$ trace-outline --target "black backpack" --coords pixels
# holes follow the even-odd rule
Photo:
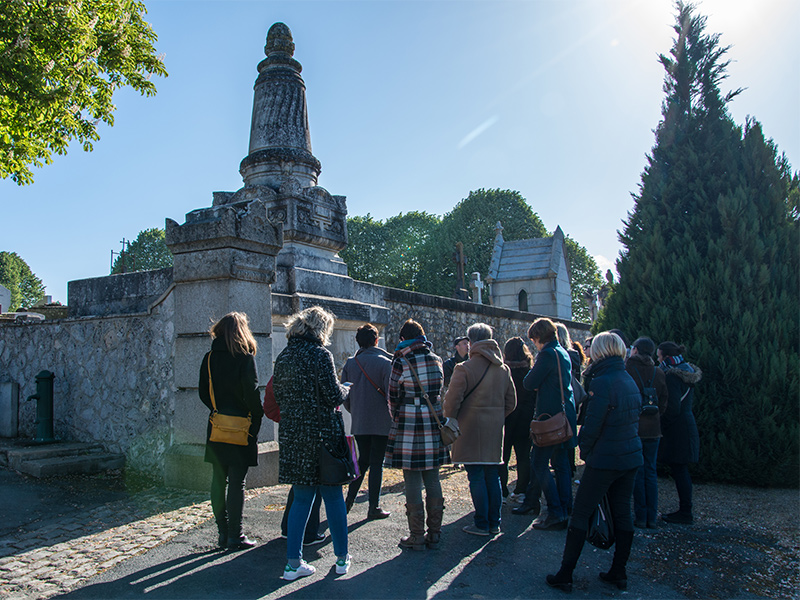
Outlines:
[[[645,386],[641,377],[639,370],[634,368],[641,383],[642,407],[641,414],[646,416],[658,414],[659,412],[658,399],[656,390],[653,386],[655,377],[655,367],[653,371],[653,376],[648,386]]]

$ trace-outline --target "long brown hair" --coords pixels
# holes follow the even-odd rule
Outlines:
[[[244,313],[240,312],[231,312],[223,317],[211,327],[210,334],[214,339],[223,339],[229,351],[232,355],[241,354],[250,354],[255,355],[257,351],[257,343],[250,329],[248,316]]]
[[[533,365],[533,358],[529,349],[521,337],[512,337],[504,344],[504,360],[506,363],[511,362],[526,362],[529,368]]]

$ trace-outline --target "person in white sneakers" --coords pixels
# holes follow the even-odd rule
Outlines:
[[[287,345],[274,362],[273,387],[281,418],[279,433],[279,482],[293,485],[293,502],[288,516],[287,533],[287,562],[281,578],[289,581],[315,573],[315,568],[302,560],[302,541],[315,497],[320,494],[324,502],[334,551],[337,557],[336,574],[346,574],[349,568],[347,517],[341,485],[323,485],[320,480],[319,453],[322,440],[344,439],[344,424],[338,408],[348,396],[348,388],[339,383],[332,354],[324,347],[329,344],[334,325],[334,315],[315,305],[292,316],[286,324]]]

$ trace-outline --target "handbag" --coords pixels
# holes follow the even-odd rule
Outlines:
[[[211,432],[209,437],[209,441],[242,446],[247,446],[249,442],[249,431],[251,423],[251,417],[249,413],[247,417],[241,417],[222,414],[217,411],[211,374],[210,359],[210,352],[207,360],[208,368],[210,397],[213,409],[209,419],[211,426]]]
[[[442,442],[444,446],[451,446],[461,433],[460,429],[456,420],[448,418],[443,425],[438,416],[429,399],[429,396],[422,385],[416,371],[410,361],[406,360],[413,377],[420,388],[423,396],[437,424]]]
[[[321,439],[319,455],[320,485],[345,485],[350,483],[360,476],[360,471],[358,467],[354,440],[352,436],[345,435],[335,447]]]
[[[317,410],[318,427],[320,443],[318,456],[319,474],[320,484],[333,486],[349,484],[360,476],[360,470],[358,466],[355,441],[352,435],[343,435],[333,443],[324,439],[321,428],[321,407],[319,403],[319,393],[317,373],[315,371],[315,399],[317,403]],[[341,425],[340,431],[345,431],[341,413],[337,412]]]
[[[596,547],[603,549],[609,549],[614,543],[615,539],[613,522],[611,519],[610,504],[606,493],[601,500],[590,518],[589,525],[587,532],[587,541]]]
[[[530,436],[533,444],[538,447],[547,447],[556,445],[564,442],[572,438],[573,432],[570,423],[566,417],[562,375],[558,353],[554,351],[556,354],[556,362],[558,370],[559,380],[561,395],[561,405],[562,411],[554,415],[546,413],[541,414],[538,420],[532,420],[530,424]]]
[[[271,377],[268,382],[265,391],[262,407],[265,416],[276,423],[280,423],[280,410],[274,394],[273,377]]]

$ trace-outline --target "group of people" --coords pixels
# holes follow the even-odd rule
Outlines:
[[[534,529],[568,531],[560,571],[547,577],[547,584],[568,592],[595,506],[607,494],[617,539],[611,568],[599,578],[624,590],[627,584],[626,567],[636,527],[655,527],[657,515],[656,459],[669,464],[680,497],[679,511],[661,516],[667,522],[688,523],[692,521],[689,464],[697,461],[698,437],[691,410],[693,387],[702,377],[698,368],[683,360],[684,348],[670,341],[657,346],[647,338],[638,338],[629,351],[619,332],[601,332],[584,346],[571,342],[567,328],[546,318],[537,319],[526,332],[537,353],[535,359],[523,338],[510,338],[501,349],[489,324],[476,323],[454,341],[454,356],[443,362],[434,352],[422,325],[411,318],[402,324],[393,356],[378,346],[379,332],[371,323],[360,327],[355,336],[360,349],[346,363],[339,379],[332,354],[327,349],[334,326],[334,316],[318,306],[293,314],[286,325],[287,346],[275,360],[272,387],[280,413],[279,444],[279,482],[293,486],[285,517],[287,560],[282,577],[290,581],[316,572],[302,557],[303,541],[318,536],[313,514],[324,500],[338,574],[349,572],[347,516],[366,477],[368,484],[368,520],[390,517],[380,504],[383,467],[402,469],[409,534],[401,538],[400,547],[416,550],[438,547],[445,505],[438,470],[450,462],[465,466],[474,508],[473,522],[463,527],[464,532],[482,537],[500,534],[503,496],[520,501],[513,514],[535,514]],[[242,533],[241,521],[246,470],[257,462],[256,439],[262,416],[254,358],[256,345],[244,314],[231,312],[212,327],[212,347],[200,366],[200,399],[211,409],[209,378],[211,374],[219,412],[253,419],[246,447],[207,441],[205,458],[213,467],[211,499],[221,547],[240,550],[255,543]],[[361,476],[349,485],[345,497],[339,485],[320,485],[319,454],[321,443],[345,437],[341,405],[351,414]],[[542,447],[530,444],[530,421],[548,418],[563,412],[574,436],[561,443]],[[572,492],[576,445],[585,464],[574,500]],[[513,494],[508,490],[509,465],[512,449],[516,455],[518,476]],[[453,444],[446,447],[440,431],[443,426],[461,432]],[[643,412],[643,399],[658,396],[658,410]],[[540,511],[542,493],[548,510]],[[635,518],[630,514],[633,495]]]

